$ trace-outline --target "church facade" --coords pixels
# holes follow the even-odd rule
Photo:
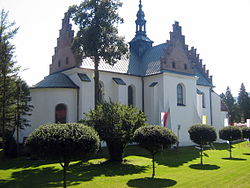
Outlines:
[[[165,125],[178,135],[181,145],[191,145],[188,133],[189,127],[196,123],[206,123],[215,127],[217,131],[223,127],[227,112],[222,103],[220,96],[213,91],[214,86],[211,76],[197,53],[195,48],[189,48],[185,43],[185,38],[182,34],[181,27],[177,21],[173,25],[173,29],[170,33],[170,39],[166,42],[153,47],[153,42],[147,37],[145,16],[140,2],[136,23],[136,34],[129,44],[130,48],[129,57],[124,57],[113,66],[109,65],[102,61],[99,63],[100,77],[100,84],[102,92],[102,99],[115,101],[125,104],[131,105],[145,112],[149,124],[161,125]],[[47,123],[53,123],[76,122],[83,118],[83,113],[88,111],[94,108],[94,64],[90,58],[80,60],[71,52],[71,46],[74,35],[69,17],[65,14],[59,36],[50,68],[50,74],[41,81],[31,88],[32,104],[34,107],[30,120],[32,125],[21,132],[20,142],[32,132],[35,128]]]

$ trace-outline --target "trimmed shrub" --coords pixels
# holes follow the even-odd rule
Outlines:
[[[31,153],[40,158],[50,160],[58,160],[63,168],[63,173],[64,187],[66,187],[66,171],[71,161],[85,158],[92,154],[96,152],[99,146],[99,139],[98,135],[93,128],[86,126],[82,124],[70,123],[65,124],[49,124],[41,126],[33,132],[31,134],[25,141],[25,145]]]
[[[219,132],[219,136],[221,139],[229,141],[229,150],[230,158],[232,158],[232,141],[238,140],[242,138],[242,132],[240,128],[235,126],[230,126],[222,128]]]
[[[250,127],[244,127],[243,126],[242,131],[243,138],[248,139],[250,139]]]
[[[169,148],[169,147],[177,142],[177,137],[170,129],[156,125],[151,125],[147,126],[141,127],[135,131],[134,136],[134,141],[139,144],[142,148],[144,148],[149,151],[152,156],[153,169],[152,178],[154,178],[155,174],[155,155],[160,152],[162,152],[165,148]]]
[[[202,124],[195,124],[189,128],[188,132],[192,141],[200,146],[200,153],[201,165],[203,165],[203,146],[206,145],[210,144],[215,141],[216,141],[217,137],[216,131],[215,128],[210,125]]]
[[[85,114],[85,118],[81,121],[94,128],[99,133],[101,140],[106,141],[109,152],[110,157],[109,161],[117,162],[121,163],[123,159],[123,155],[125,147],[131,142],[135,131],[138,128],[145,125],[146,118],[143,112],[139,111],[135,108],[117,103],[109,102],[105,102],[102,104],[98,105],[96,109],[89,112]]]

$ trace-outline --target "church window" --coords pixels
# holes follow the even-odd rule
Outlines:
[[[67,117],[67,108],[65,104],[58,104],[55,109],[55,123],[66,123]]]
[[[126,83],[120,78],[116,78],[114,77],[112,78],[116,84],[121,85],[126,85]]]
[[[128,86],[128,105],[134,107],[135,107],[135,87],[133,85],[129,85],[131,86]]]
[[[177,105],[180,106],[184,106],[185,105],[184,102],[184,88],[182,84],[178,84],[177,87]]]
[[[184,64],[184,69],[187,70],[187,64]]]
[[[69,59],[70,58],[66,57],[66,64],[69,64]]]
[[[172,64],[172,68],[176,68],[175,62],[173,60]]]
[[[61,61],[59,59],[58,63],[58,67],[62,66],[61,65]]]
[[[206,107],[205,104],[205,95],[206,94],[202,93],[202,107],[205,108]]]

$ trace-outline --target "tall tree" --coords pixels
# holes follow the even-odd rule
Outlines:
[[[106,142],[110,157],[109,161],[121,163],[123,161],[124,151],[128,144],[132,142],[132,138],[136,129],[146,124],[146,117],[143,112],[137,110],[137,109],[127,105],[123,105],[118,103],[108,102],[104,101],[102,104],[98,105],[95,110],[91,110],[87,113],[84,113],[85,117],[82,121],[83,123],[95,128],[95,130],[99,133],[101,140]]]
[[[12,43],[12,39],[15,35],[17,32],[18,28],[15,27],[15,22],[9,22],[8,17],[8,13],[3,10],[2,10],[0,14],[0,111],[1,109],[0,118],[0,123],[1,131],[3,142],[3,147],[4,149],[6,138],[6,133],[7,131],[13,123],[14,117],[14,101],[13,90],[15,89],[15,85],[14,80],[15,79],[18,68],[15,67],[14,54],[15,47]]]
[[[19,131],[20,129],[24,129],[25,126],[30,126],[29,121],[26,117],[31,115],[30,112],[31,111],[33,107],[30,103],[31,100],[29,88],[26,82],[21,79],[22,78],[17,78],[16,83],[15,81],[16,86],[15,99],[15,122],[16,128],[15,126],[16,134],[17,145],[18,147],[19,137]],[[18,154],[18,151],[17,152]]]
[[[220,95],[224,103],[227,105],[229,117],[229,122],[231,125],[234,121],[235,122],[239,121],[240,117],[239,119],[238,108],[238,106],[231,92],[231,90],[228,86],[224,95],[223,93]]]
[[[95,109],[100,101],[99,93],[99,74],[98,67],[101,60],[102,60],[111,65],[114,65],[127,51],[127,46],[124,42],[124,37],[119,37],[117,25],[123,23],[123,19],[119,17],[118,10],[123,4],[118,0],[86,0],[79,5],[71,6],[68,11],[75,23],[79,28],[79,30],[74,40],[72,49],[77,56],[81,57],[81,59],[89,57],[93,60],[94,64],[95,96]]]
[[[249,116],[250,106],[250,99],[247,92],[246,91],[244,84],[242,82],[240,89],[238,99],[238,103],[240,111],[240,115],[242,119],[241,120],[245,122],[247,118],[250,118]]]

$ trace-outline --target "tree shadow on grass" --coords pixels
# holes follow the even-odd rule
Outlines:
[[[202,164],[204,165],[198,164],[192,164],[188,166],[191,167],[189,168],[200,170],[216,170],[220,168],[220,166],[207,164]]]
[[[19,157],[21,158],[9,159],[5,159],[5,160],[0,162],[0,169],[3,170],[13,169],[24,168],[34,168],[38,167],[42,165],[58,163],[59,162],[53,161],[37,160],[25,159],[27,158]]]
[[[8,188],[12,188],[16,187],[23,188],[31,187],[34,188],[51,187],[55,187],[62,186],[61,182],[62,178],[62,174],[61,170],[55,168],[49,167],[48,168],[32,169],[25,170],[12,173],[11,180],[4,180],[0,181],[0,187]]]
[[[174,186],[177,182],[175,180],[167,179],[153,178],[155,179],[149,178],[138,178],[140,179],[136,179],[130,180],[128,181],[127,184],[129,187],[142,188],[162,188]]]
[[[138,166],[130,164],[113,164],[108,163],[94,164],[88,164],[79,162],[70,166],[67,171],[67,185],[77,185],[85,181],[90,181],[95,177],[103,175],[106,176],[119,176],[131,174],[142,173],[148,168],[144,166]],[[26,169],[21,171],[13,172],[10,180],[0,180],[0,187],[8,188],[12,188],[16,187],[23,188],[31,187],[33,188],[56,187],[62,187],[62,170],[54,167],[49,167],[45,168]]]
[[[231,157],[233,158],[222,158],[222,159],[227,160],[240,161],[244,161],[248,159],[240,158],[235,158]]]
[[[243,155],[250,155],[250,153],[243,153]]]
[[[141,166],[130,164],[123,163],[121,164],[117,163],[105,162],[98,164],[90,164],[79,162],[80,163],[73,164],[69,170],[69,174],[76,174],[80,172],[81,172],[82,178],[86,181],[93,179],[93,177],[100,176],[102,175],[110,177],[115,176],[120,176],[136,174],[142,173],[146,171],[148,167],[149,166]]]
[[[178,149],[178,151],[171,150],[167,150],[163,152],[156,155],[156,162],[161,165],[164,165],[170,167],[177,167],[196,159],[199,158],[199,151],[197,150],[192,146],[193,147],[182,147]]]

